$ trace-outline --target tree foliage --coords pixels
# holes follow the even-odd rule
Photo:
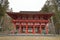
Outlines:
[[[0,20],[2,16],[4,16],[8,7],[8,0],[6,0],[3,6],[1,2],[0,7]]]
[[[3,5],[3,1],[1,4],[0,2],[0,28],[1,28],[4,22],[4,17],[6,13],[6,9],[7,10],[9,5],[8,4],[8,0],[5,0]]]
[[[41,11],[44,12],[49,12],[49,9],[47,5],[44,5],[44,6]]]
[[[45,5],[42,9],[41,11],[46,12],[54,12],[53,20],[54,22],[56,32],[59,33],[60,27],[60,11],[58,9],[58,5],[56,1],[57,0],[52,0],[52,1],[54,5]]]

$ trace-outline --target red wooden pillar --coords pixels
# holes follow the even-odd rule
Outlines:
[[[40,35],[42,32],[41,23],[40,26],[39,31],[40,29]]]
[[[33,26],[32,33],[35,34],[35,29],[34,31],[35,27],[35,24],[33,24]]]
[[[48,25],[46,23],[46,34],[48,34]]]
[[[26,23],[26,34],[28,34],[28,23]]]
[[[21,33],[21,24],[20,22],[19,29],[19,33]]]

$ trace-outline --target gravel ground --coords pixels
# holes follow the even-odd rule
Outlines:
[[[9,34],[11,35],[3,35],[5,36],[0,35],[0,40],[60,40],[60,35],[52,35],[54,36],[50,35],[36,35],[38,34],[34,35],[30,35],[32,34],[28,35],[23,34],[25,35],[20,35],[16,34],[18,35],[11,34],[13,35]]]

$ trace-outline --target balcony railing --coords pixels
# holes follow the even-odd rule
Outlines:
[[[46,22],[50,22],[47,20],[13,20],[13,22],[43,22],[41,23]]]

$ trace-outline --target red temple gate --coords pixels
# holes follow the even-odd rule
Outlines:
[[[13,33],[15,33],[15,31],[19,31],[16,33],[27,33],[25,34],[31,33],[35,34],[36,33],[42,34],[44,32],[46,34],[48,34],[49,31],[47,30],[49,29],[48,26],[49,21],[50,17],[54,14],[50,13],[44,13],[38,12],[34,11],[36,12],[30,11],[21,11],[20,13],[18,12],[7,12],[8,15],[12,18],[13,18],[12,22],[14,23],[14,28],[15,28]]]

